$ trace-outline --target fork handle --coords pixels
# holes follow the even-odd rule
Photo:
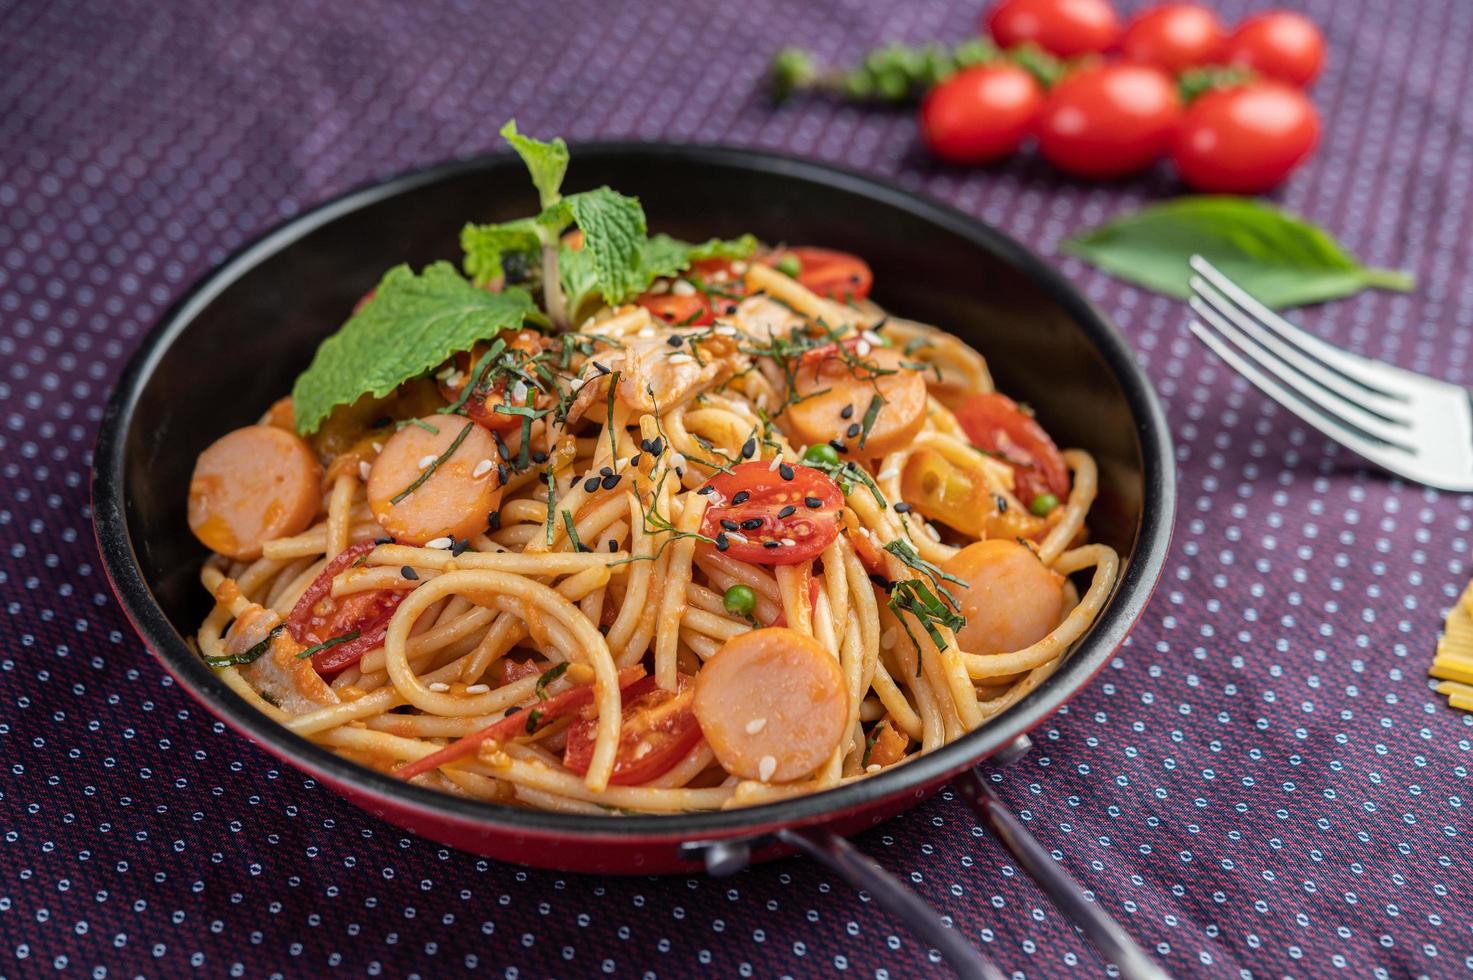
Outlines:
[[[1065,917],[1081,932],[1107,961],[1116,964],[1124,980],[1170,980],[1169,975],[1156,964],[1119,924],[1096,903],[1087,899],[1081,886],[1066,872],[993,791],[977,768],[972,766],[952,781],[965,801]]]

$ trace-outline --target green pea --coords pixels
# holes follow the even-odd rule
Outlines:
[[[1037,495],[1033,498],[1029,508],[1032,514],[1039,517],[1045,517],[1060,505],[1059,498],[1052,493],[1045,492]]]
[[[818,443],[808,447],[804,454],[804,459],[810,462],[833,466],[839,465],[840,461],[838,453],[831,445],[824,443]]]
[[[802,271],[802,264],[800,259],[795,255],[790,253],[783,256],[776,266],[777,270],[792,278],[796,278]]]
[[[746,585],[737,584],[732,586],[725,591],[723,599],[724,607],[728,612],[745,617],[751,615],[755,608],[756,598],[754,590]]]

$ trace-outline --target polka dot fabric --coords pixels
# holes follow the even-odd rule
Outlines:
[[[226,731],[178,690],[130,632],[98,569],[86,496],[91,447],[107,390],[139,337],[189,283],[257,233],[334,193],[404,169],[490,148],[505,117],[540,135],[719,141],[785,150],[862,170],[944,199],[1055,256],[1066,234],[1177,190],[1164,171],[1110,187],[1071,184],[1028,156],[985,170],[940,169],[917,151],[912,114],[812,102],[772,111],[755,90],[773,47],[800,41],[837,60],[889,39],[957,38],[972,28],[977,6],[943,0],[719,3],[390,3],[21,0],[0,5],[0,586],[0,834],[0,974],[303,976],[335,969],[357,975],[920,975],[937,961],[870,903],[818,866],[793,859],[730,878],[600,879],[521,870],[441,848],[370,818]],[[1188,337],[1182,304],[1122,285],[1070,259],[1063,270],[1122,327],[1160,389],[1177,438],[1182,496],[1171,563],[1142,624],[1097,681],[1037,734],[1033,755],[995,777],[998,789],[1064,865],[1178,976],[1448,976],[1473,968],[1473,892],[1463,820],[1473,719],[1448,710],[1424,679],[1440,619],[1468,578],[1473,501],[1363,474],[1354,460],[1250,390]],[[1369,263],[1417,270],[1414,295],[1367,294],[1296,315],[1311,330],[1355,350],[1456,382],[1473,383],[1473,219],[1472,7],[1461,0],[1310,0],[1303,8],[1327,30],[1332,60],[1313,95],[1326,120],[1322,150],[1277,197],[1330,229]],[[1091,952],[956,799],[945,794],[857,840],[1016,976],[1047,977],[1100,969]],[[1238,0],[1220,6],[1229,20],[1249,9]]]

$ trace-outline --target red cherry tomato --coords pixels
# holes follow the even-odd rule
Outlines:
[[[702,285],[695,292],[682,295],[669,290],[659,293],[647,292],[636,298],[635,302],[649,310],[655,316],[673,325],[704,326],[714,323],[715,316],[735,312],[735,306],[744,292],[742,278],[731,272],[731,260],[715,258],[695,261],[682,276],[687,280]]]
[[[464,408],[467,416],[486,428],[505,433],[517,430],[521,425],[521,416],[496,411],[496,405],[505,404],[506,380],[500,379],[489,385],[479,385],[466,400]],[[441,395],[451,403],[458,399],[465,385],[474,382],[470,375],[479,359],[491,344],[479,343],[472,351],[456,354],[454,364],[459,373],[458,384],[453,387],[442,380],[437,382]],[[525,330],[504,337],[508,348],[519,350],[529,357],[534,356],[542,349],[543,336],[535,331]]]
[[[1053,88],[1045,105],[1038,131],[1041,152],[1052,164],[1071,174],[1092,178],[1116,178],[1148,167],[1164,153],[1182,111],[1179,93],[1171,78],[1159,69],[1145,65],[1115,63],[1086,67],[1067,76]]]
[[[1269,11],[1245,19],[1236,29],[1227,44],[1227,58],[1230,63],[1245,66],[1264,76],[1277,79],[1302,87],[1307,86],[1319,75],[1325,59],[1326,45],[1323,36],[1314,23],[1300,14],[1288,11]]]
[[[837,536],[839,513],[843,505],[843,494],[833,480],[817,470],[800,464],[786,464],[774,471],[768,462],[754,461],[740,464],[729,473],[718,473],[710,480],[710,502],[703,518],[701,534],[718,541],[733,558],[755,564],[792,565],[817,557]],[[792,479],[783,479],[786,472],[792,473]]]
[[[1125,30],[1121,44],[1124,55],[1128,60],[1157,66],[1176,74],[1186,69],[1214,63],[1223,49],[1227,36],[1222,23],[1213,11],[1196,3],[1168,3],[1146,9],[1132,20]]]
[[[1070,57],[1110,49],[1117,41],[1121,31],[1118,16],[1108,0],[1002,0],[987,16],[983,25],[1000,47],[1006,48],[1031,42],[1061,57]]]
[[[326,565],[303,594],[288,617],[288,628],[294,639],[305,647],[311,647],[358,632],[357,636],[344,642],[336,643],[312,655],[313,667],[321,674],[334,673],[356,662],[367,652],[382,644],[389,620],[405,593],[395,590],[380,589],[350,594],[335,600],[329,595],[333,579],[376,546],[374,541],[364,541],[347,548]]]
[[[869,295],[873,282],[872,270],[862,259],[849,253],[817,247],[797,246],[770,254],[763,261],[772,266],[779,266],[785,258],[792,257],[799,262],[798,282],[817,294],[841,301],[863,299]]]
[[[1030,504],[1039,493],[1050,492],[1062,500],[1067,497],[1070,484],[1068,471],[1054,442],[1044,429],[1009,398],[997,392],[970,397],[955,413],[958,421],[972,443],[979,448],[998,455],[1013,467],[1015,476],[1014,493],[1024,504]]]
[[[1173,138],[1171,156],[1184,181],[1195,189],[1209,192],[1250,194],[1266,191],[1279,183],[1314,150],[1319,134],[1319,122],[1316,110],[1301,90],[1280,82],[1262,81],[1204,93],[1191,104]]]
[[[1042,89],[1032,75],[1013,64],[976,65],[961,71],[931,89],[921,106],[920,127],[924,142],[936,156],[951,163],[972,164],[991,162],[1015,152],[1030,131],[1043,103]]]
[[[610,781],[611,785],[641,785],[665,773],[688,754],[701,740],[701,730],[692,710],[693,690],[689,676],[680,674],[676,692],[658,688],[655,677],[646,677],[624,690],[620,740]],[[564,767],[580,775],[587,772],[594,751],[598,719],[586,709],[568,730],[563,760]]]

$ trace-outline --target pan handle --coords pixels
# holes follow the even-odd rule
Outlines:
[[[1169,975],[1156,964],[1115,920],[1095,902],[1086,898],[1082,888],[1029,832],[986,782],[986,776],[974,766],[957,776],[953,784],[968,805],[1070,922],[1079,929],[1104,958],[1117,966],[1124,980],[1169,980]]]
[[[821,828],[779,829],[774,835],[776,839],[828,867],[856,888],[868,892],[880,906],[904,923],[913,934],[939,951],[943,959],[965,980],[1004,980],[1005,976],[996,965],[968,942],[961,932],[943,922],[940,916],[914,891],[840,836]]]

